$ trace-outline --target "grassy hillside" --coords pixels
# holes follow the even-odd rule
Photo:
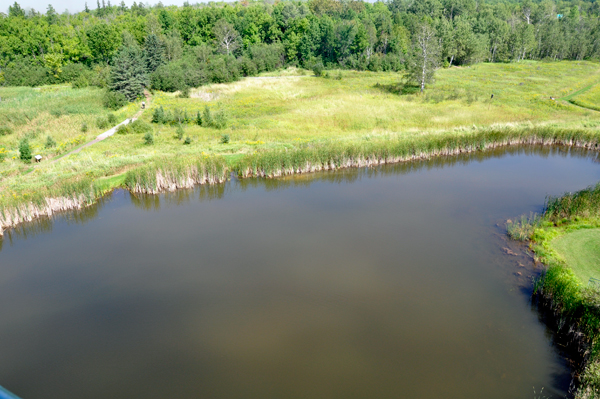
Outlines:
[[[309,71],[290,69],[258,78],[249,78],[230,84],[218,84],[192,89],[190,98],[179,98],[174,94],[154,93],[151,105],[141,118],[149,123],[156,108],[161,107],[169,113],[187,113],[191,123],[182,126],[163,124],[152,124],[154,145],[144,145],[143,134],[116,135],[55,163],[48,161],[91,139],[104,130],[98,122],[108,119],[109,113],[101,104],[102,91],[95,89],[74,89],[64,86],[33,88],[0,88],[0,123],[4,128],[0,143],[7,156],[0,164],[0,207],[20,202],[42,191],[57,187],[63,182],[85,178],[93,180],[114,175],[151,161],[208,155],[222,155],[230,165],[245,155],[326,143],[359,143],[396,138],[422,137],[426,133],[462,135],[492,126],[568,128],[580,128],[595,132],[600,124],[600,113],[551,99],[568,95],[600,81],[600,65],[589,62],[523,62],[508,64],[481,64],[465,68],[438,70],[436,83],[431,85],[424,96],[419,95],[414,87],[403,85],[401,74],[346,71],[328,71],[329,78],[317,78]],[[227,118],[226,128],[202,127],[192,123],[197,113],[209,106],[213,114],[222,113]],[[47,158],[30,173],[33,165],[19,161],[18,142],[25,137],[30,139],[34,152]],[[114,113],[114,119],[119,122],[139,110],[139,102]],[[46,147],[48,135],[56,142],[56,147]],[[189,145],[183,144],[189,136]]]

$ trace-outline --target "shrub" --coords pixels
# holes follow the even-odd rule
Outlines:
[[[188,138],[187,136],[183,143],[184,145],[188,145],[191,144],[191,139],[188,135]]]
[[[143,140],[145,145],[153,145],[154,143],[154,137],[152,133],[150,132],[149,132],[144,135]]]
[[[221,109],[216,112],[212,121],[212,125],[214,128],[221,129],[225,128],[227,125],[227,116],[224,110]]]
[[[13,133],[13,129],[10,127],[6,125],[2,125],[4,126],[0,126],[0,136],[8,135]]]
[[[152,123],[159,123],[163,124],[166,123],[165,117],[165,113],[164,109],[161,105],[159,108],[155,108],[153,111],[152,119]]]
[[[342,80],[343,76],[342,77],[342,72],[340,71],[338,71],[338,73],[335,79],[338,80]]]
[[[117,134],[129,134],[133,132],[133,129],[131,128],[131,124],[127,123],[129,124],[120,124],[116,131]]]
[[[206,106],[203,112],[202,122],[202,126],[203,126],[207,127],[212,126],[213,120],[210,109],[210,107]]]
[[[48,135],[46,139],[45,146],[45,148],[52,148],[56,146],[56,143],[54,139],[49,135]]]
[[[118,92],[110,91],[106,91],[103,98],[103,105],[107,108],[114,110],[116,110],[126,105],[128,102],[124,94]]]
[[[85,88],[89,86],[89,82],[86,76],[84,75],[82,75],[78,77],[72,82],[72,88],[74,89],[78,89]]]
[[[226,144],[230,142],[230,136],[228,134],[224,134],[223,136],[222,134],[220,141],[222,144]]]
[[[50,111],[50,114],[55,117],[58,118],[64,114],[63,110],[59,109],[54,109]]]
[[[312,69],[315,76],[318,77],[322,76],[324,68],[324,67],[321,61],[318,61],[313,65]]]
[[[96,124],[99,129],[104,129],[108,127],[109,125],[109,123],[106,117],[103,117],[101,116],[96,119]]]
[[[112,113],[109,113],[107,117],[108,122],[110,126],[117,124],[118,121],[116,115]]]
[[[30,162],[32,158],[31,150],[28,139],[24,139],[20,141],[19,147],[20,159],[26,162]]]
[[[201,115],[199,111],[198,110],[195,122],[198,126],[202,126],[203,124],[202,116]]]
[[[186,86],[187,87],[182,88],[180,92],[177,96],[179,98],[189,98],[190,96],[190,87]]]
[[[151,125],[144,121],[139,119],[138,119],[129,124],[129,125],[134,133],[139,134],[149,132],[153,131]]]
[[[176,130],[176,137],[179,141],[180,140],[183,138],[184,130],[181,124],[179,124]]]
[[[86,132],[88,131],[88,127],[87,123],[83,122],[85,123],[82,123],[81,127],[81,131],[85,133]]]

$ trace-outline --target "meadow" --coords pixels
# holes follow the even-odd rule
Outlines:
[[[45,198],[71,195],[74,187],[90,187],[91,198],[124,184],[137,185],[126,173],[152,164],[156,169],[175,163],[180,170],[185,165],[196,165],[198,159],[216,159],[219,164],[218,181],[226,169],[249,175],[262,173],[244,173],[258,164],[273,163],[272,172],[262,174],[277,175],[276,164],[292,152],[319,162],[331,164],[336,156],[349,151],[363,159],[394,147],[396,159],[406,158],[407,152],[431,152],[431,145],[446,147],[456,145],[469,146],[469,141],[477,139],[484,147],[499,131],[523,141],[526,135],[543,132],[549,138],[569,132],[593,141],[600,125],[600,114],[593,110],[550,99],[563,97],[594,85],[600,82],[600,68],[596,62],[528,62],[478,65],[438,70],[436,82],[421,96],[415,88],[404,84],[403,74],[334,70],[317,79],[310,71],[292,68],[226,84],[215,84],[192,89],[189,98],[183,98],[177,93],[155,92],[141,119],[151,126],[153,144],[149,145],[141,133],[117,134],[78,153],[53,161],[107,129],[106,120],[119,122],[139,111],[140,102],[133,103],[113,113],[102,107],[102,90],[92,88],[76,89],[66,86],[46,86],[39,88],[0,88],[0,151],[4,160],[0,165],[0,208],[6,209],[30,202],[43,202]],[[39,154],[45,158],[39,165],[19,160],[18,144],[24,137],[30,140],[34,155]],[[224,120],[223,126],[196,124],[196,117],[205,113],[207,109]],[[178,114],[180,123],[152,123],[153,115],[159,108],[173,115]],[[47,145],[49,136],[56,143],[52,146]],[[319,161],[325,151],[329,159]]]

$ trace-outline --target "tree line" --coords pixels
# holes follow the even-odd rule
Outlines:
[[[525,0],[520,2],[461,0],[395,0],[371,3],[354,0],[311,0],[303,1],[214,3],[177,6],[158,5],[150,7],[140,3],[112,5],[109,0],[98,0],[91,10],[86,2],[84,11],[76,13],[58,13],[50,4],[44,12],[23,8],[16,2],[0,15],[0,83],[6,85],[36,85],[58,83],[71,83],[76,87],[95,85],[120,93],[114,101],[130,100],[140,95],[143,86],[172,92],[212,82],[225,82],[288,65],[380,71],[408,70],[416,84],[425,84],[436,67],[489,62],[516,62],[527,59],[578,60],[600,58],[600,7],[598,2],[580,1]]]

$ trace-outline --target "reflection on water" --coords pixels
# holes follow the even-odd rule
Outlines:
[[[570,379],[567,363],[527,299],[531,275],[537,273],[523,247],[510,246],[519,256],[506,256],[503,223],[506,218],[541,209],[545,195],[577,190],[600,180],[597,154],[558,148],[514,147],[504,150],[374,168],[351,169],[276,179],[250,179],[155,196],[118,192],[93,208],[25,226],[10,233],[0,257],[0,383],[23,398],[189,398],[204,397],[243,398],[287,397],[533,398],[533,387],[550,397],[564,396]]]

